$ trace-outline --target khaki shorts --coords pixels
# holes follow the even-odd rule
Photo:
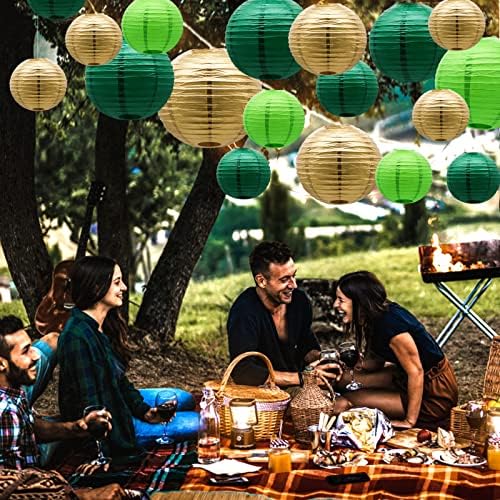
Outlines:
[[[443,427],[448,427],[451,410],[458,403],[458,387],[454,372],[447,358],[445,356],[436,366],[427,371],[424,375],[424,383],[423,396],[419,415],[416,427],[437,428],[438,426]],[[393,381],[396,387],[400,392],[402,402],[406,412],[408,403],[407,382],[407,378],[406,373],[399,370],[394,376]]]

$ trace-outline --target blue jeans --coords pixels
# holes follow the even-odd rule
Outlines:
[[[176,388],[171,389],[176,392],[178,400],[178,406],[176,415],[172,421],[167,425],[167,434],[177,442],[187,440],[195,440],[197,437],[199,421],[199,414],[194,411],[195,403],[193,396],[189,392]],[[156,439],[162,436],[164,428],[163,424],[152,424],[138,419],[134,417],[133,420],[136,437],[137,445],[141,447],[150,447],[155,445]],[[153,407],[155,406],[155,399],[158,392],[165,388],[149,388],[139,390],[146,403]]]

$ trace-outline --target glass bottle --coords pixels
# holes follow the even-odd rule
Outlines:
[[[212,388],[205,387],[203,390],[203,397],[200,403],[200,415],[198,437],[198,443],[197,450],[199,463],[212,463],[220,460],[220,424],[219,415],[216,406],[215,396]]]
[[[487,454],[488,468],[492,470],[500,470],[500,409],[490,409],[488,413],[487,422],[488,439],[487,442]]]
[[[284,440],[279,439],[274,442],[272,439],[270,446],[268,457],[268,468],[270,473],[291,472],[292,468],[292,462],[291,453],[288,442]]]

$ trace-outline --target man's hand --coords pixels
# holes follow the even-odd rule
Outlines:
[[[314,367],[316,372],[331,382],[335,383],[341,380],[343,373],[342,367],[338,363],[332,362],[324,362],[322,363],[318,360],[310,364],[310,366]]]
[[[125,492],[119,484],[114,483],[103,487],[92,489],[76,489],[75,492],[76,496],[81,500],[111,500],[127,498]]]
[[[86,436],[88,433],[88,428],[94,426],[98,427],[101,426],[105,426],[107,430],[106,431],[105,436],[111,431],[112,427],[111,421],[112,417],[111,413],[105,410],[101,410],[97,411],[93,411],[81,419],[76,422],[77,430],[84,431]]]
[[[161,423],[165,420],[161,418],[156,407],[153,407],[148,410],[144,415],[144,420],[149,423]]]

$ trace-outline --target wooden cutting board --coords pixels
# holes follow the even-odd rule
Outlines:
[[[427,454],[443,448],[430,448],[427,446],[423,445],[417,441],[417,434],[422,429],[415,428],[399,431],[395,431],[395,435],[388,441],[383,444],[395,448],[413,448],[418,447],[423,452]],[[470,444],[470,440],[459,438],[455,438],[457,448],[464,448]],[[436,439],[436,433],[432,432],[433,439]]]

